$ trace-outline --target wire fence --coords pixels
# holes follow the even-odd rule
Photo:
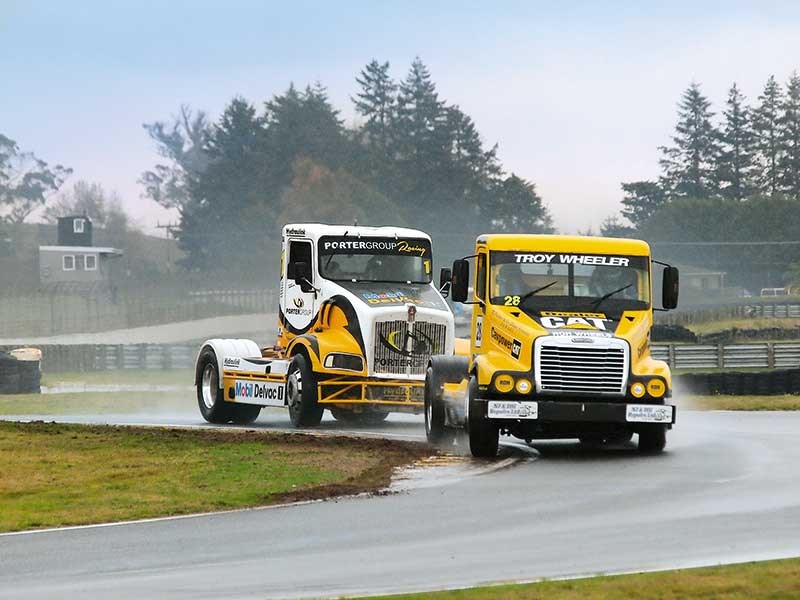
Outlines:
[[[92,291],[88,293],[65,293],[61,290],[9,295],[0,294],[0,337],[29,337],[97,332],[169,323],[236,314],[275,312],[278,294],[272,289],[238,289],[198,290],[180,286],[159,288],[143,288],[127,290],[123,292],[105,291]]]

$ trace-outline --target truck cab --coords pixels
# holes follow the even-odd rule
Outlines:
[[[500,432],[524,439],[577,438],[587,445],[627,440],[638,433],[640,450],[659,453],[666,444],[666,432],[675,423],[675,407],[667,403],[673,390],[669,365],[650,356],[650,334],[653,323],[652,261],[648,244],[638,240],[562,236],[497,234],[477,237],[472,274],[468,260],[457,261],[443,276],[451,280],[453,300],[473,304],[469,358],[456,369],[457,358],[436,357],[431,361],[426,390],[426,430],[435,442],[449,428],[465,427],[469,433],[470,447],[475,456],[495,456]],[[665,264],[661,304],[667,309],[677,306],[678,270]],[[465,389],[461,395],[446,393],[460,379]]]
[[[260,349],[251,340],[208,340],[203,344],[197,366],[198,403],[203,416],[211,422],[246,421],[263,406],[286,406],[295,426],[317,425],[328,408],[336,419],[347,421],[380,421],[391,412],[422,412],[425,370],[431,355],[454,353],[454,316],[432,281],[433,260],[430,236],[420,231],[394,227],[341,226],[317,224],[291,224],[283,227],[279,286],[278,335],[275,346]]]

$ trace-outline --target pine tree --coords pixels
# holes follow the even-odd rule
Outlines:
[[[441,138],[445,116],[444,103],[439,100],[437,91],[426,66],[418,57],[412,62],[407,78],[400,84],[397,105],[396,137],[400,144],[401,157],[406,161],[411,163],[413,169],[419,173],[434,170],[446,154],[445,143]]]
[[[751,126],[750,110],[745,104],[745,98],[734,82],[729,91],[726,107],[723,113],[724,121],[720,130],[715,169],[716,180],[723,197],[741,200],[751,195],[755,191],[752,183],[753,175],[753,150],[754,138]]]
[[[661,147],[663,158],[659,161],[662,169],[661,185],[674,197],[709,197],[717,193],[713,170],[717,135],[711,121],[713,114],[710,110],[710,102],[702,93],[698,84],[692,83],[683,94],[678,113],[679,118],[673,138],[674,147]]]
[[[637,181],[620,184],[625,195],[621,202],[623,206],[622,214],[636,229],[640,229],[654,213],[669,202],[664,190],[659,183],[651,181]]]
[[[781,189],[780,164],[782,160],[781,143],[781,108],[783,101],[781,89],[774,76],[770,76],[762,93],[759,97],[759,104],[753,114],[753,130],[756,138],[757,162],[761,173],[758,182],[760,190],[765,194],[776,195]]]
[[[213,127],[206,145],[209,166],[190,183],[190,200],[181,208],[181,227],[177,234],[179,244],[187,253],[187,266],[205,269],[220,265],[245,265],[243,260],[232,260],[239,252],[233,240],[245,243],[251,250],[258,247],[265,236],[259,235],[248,216],[249,212],[264,201],[263,189],[259,184],[259,170],[264,161],[261,149],[261,136],[263,132],[263,120],[257,115],[254,107],[241,98],[234,98],[226,108],[218,123]]]
[[[550,233],[554,232],[551,216],[546,206],[536,191],[534,184],[512,174],[499,184],[495,203],[492,212],[491,226],[498,231],[513,233]]]
[[[391,140],[391,132],[396,116],[396,96],[397,86],[389,75],[389,61],[382,64],[373,59],[361,72],[356,80],[363,90],[352,100],[358,113],[367,119],[361,130],[366,134],[367,143],[372,147],[376,148],[382,157],[388,157]]]
[[[786,96],[782,105],[782,113],[780,125],[780,143],[782,151],[779,161],[780,177],[780,184],[783,191],[795,199],[800,199],[800,76],[794,71],[787,85]]]

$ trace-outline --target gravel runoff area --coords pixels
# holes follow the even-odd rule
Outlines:
[[[73,334],[39,337],[30,337],[0,338],[0,345],[8,346],[13,345],[26,346],[64,344],[165,344],[188,342],[215,337],[245,337],[253,339],[260,344],[273,344],[276,333],[276,317],[274,313],[265,314],[261,313],[218,317],[150,326],[93,333]]]

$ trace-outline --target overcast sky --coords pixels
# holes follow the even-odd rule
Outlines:
[[[98,0],[64,1],[0,0],[0,132],[47,161],[74,168],[73,179],[96,181],[119,193],[139,224],[148,230],[171,216],[141,195],[137,177],[159,159],[141,123],[169,119],[183,103],[207,111],[214,120],[234,94],[259,104],[294,84],[322,81],[348,124],[355,118],[350,97],[358,90],[354,78],[371,58],[390,61],[395,79],[402,79],[415,55],[429,67],[441,97],[473,117],[487,145],[499,143],[499,156],[506,169],[535,182],[562,232],[595,227],[606,217],[619,211],[620,182],[657,176],[658,146],[669,142],[678,99],[690,81],[698,81],[719,111],[731,82],[736,81],[751,100],[757,96],[771,73],[783,83],[800,64],[800,1],[718,1],[497,2],[435,1],[293,2]]]

